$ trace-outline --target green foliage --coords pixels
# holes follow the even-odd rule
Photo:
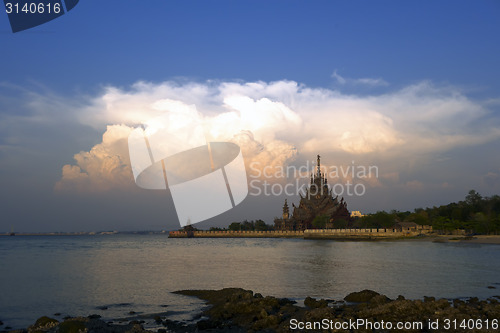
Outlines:
[[[429,215],[426,211],[422,210],[419,211],[408,215],[407,215],[404,221],[409,222],[413,222],[420,225],[428,225],[429,223]]]
[[[500,196],[484,197],[474,190],[470,190],[463,201],[458,202],[431,208],[416,208],[413,213],[407,212],[399,212],[394,210],[390,213],[384,212],[379,212],[365,216],[355,222],[355,227],[362,228],[379,228],[390,227],[397,221],[414,222],[421,225],[432,225],[434,230],[441,230],[447,232],[458,229],[465,229],[467,232],[481,234],[496,234],[500,233]]]
[[[313,227],[321,229],[326,227],[326,225],[329,221],[329,217],[326,215],[317,215],[312,222]]]
[[[391,228],[395,224],[397,219],[397,214],[393,213],[388,213],[384,211],[378,211],[377,213],[373,214],[366,215],[361,218],[355,226],[361,228]]]
[[[340,218],[338,219],[333,221],[333,227],[336,228],[340,229],[347,228],[349,225],[349,221],[348,221],[344,219]]]
[[[259,231],[267,231],[269,228],[264,221],[259,219],[260,220],[255,221],[254,226],[254,230]]]
[[[241,227],[241,223],[237,222],[235,222],[231,223],[228,227],[228,231],[229,230],[233,231],[242,230]]]
[[[209,231],[224,231],[228,229],[225,228],[215,227],[211,227],[210,226]]]
[[[231,223],[228,227],[228,230],[235,231],[262,231],[273,230],[273,226],[267,225],[264,221],[259,219],[260,220],[252,221],[248,221],[246,220],[242,222],[235,222]]]

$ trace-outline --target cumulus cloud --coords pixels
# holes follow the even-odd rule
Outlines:
[[[63,176],[55,188],[60,189],[76,188],[80,190],[94,188],[105,189],[130,183],[132,179],[126,145],[126,138],[131,130],[157,116],[168,114],[175,128],[176,113],[186,119],[203,124],[207,141],[232,141],[241,146],[247,164],[256,161],[263,165],[286,165],[296,158],[298,153],[313,156],[318,152],[325,154],[343,153],[358,156],[369,154],[390,155],[443,151],[456,147],[481,144],[500,137],[499,126],[487,120],[490,112],[486,105],[470,99],[455,87],[438,87],[429,82],[422,82],[398,90],[375,96],[347,95],[335,90],[308,87],[292,81],[262,82],[226,82],[211,81],[202,83],[189,83],[164,82],[159,84],[139,82],[128,89],[109,87],[78,111],[80,123],[99,128],[108,125],[103,141],[88,152],[81,152],[75,156],[76,164],[63,166]],[[338,81],[347,80],[335,73]],[[411,186],[418,187],[417,183],[410,183]],[[366,78],[364,84],[371,84]]]
[[[110,125],[107,129],[102,138],[102,142],[96,145],[88,152],[82,151],[74,155],[75,165],[65,165],[62,169],[62,178],[55,184],[55,189],[59,191],[93,192],[106,191],[112,189],[122,189],[132,186],[133,182],[129,160],[127,141],[128,135],[133,129],[125,125]]]

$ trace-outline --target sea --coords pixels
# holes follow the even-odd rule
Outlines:
[[[51,236],[30,236],[0,237],[0,320],[5,324],[0,327],[25,328],[44,315],[60,319],[66,316],[85,316],[96,314],[105,319],[125,320],[143,315],[157,313],[172,320],[192,321],[205,305],[196,298],[174,294],[173,291],[187,289],[219,289],[229,287],[245,288],[266,295],[289,298],[300,303],[306,297],[340,300],[351,292],[370,289],[394,298],[401,295],[411,299],[419,299],[429,295],[439,298],[457,298],[478,297],[482,299],[500,295],[500,245],[488,245],[457,243],[436,243],[428,241],[390,241],[364,242],[324,240],[227,238],[223,239],[173,239],[164,234],[115,234],[109,235]]]

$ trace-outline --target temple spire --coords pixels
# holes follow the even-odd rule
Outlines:
[[[317,158],[317,174],[318,178],[321,178],[320,163],[320,156],[318,153]]]
[[[289,207],[287,203],[287,199],[285,199],[285,202],[283,208],[283,219],[288,219],[289,217]]]

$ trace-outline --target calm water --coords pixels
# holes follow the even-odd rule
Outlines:
[[[11,327],[25,327],[41,316],[59,313],[75,316],[96,313],[108,318],[127,317],[130,310],[140,313],[154,313],[168,311],[180,319],[189,318],[202,304],[198,300],[169,293],[181,289],[219,289],[225,287],[241,287],[265,294],[301,300],[307,296],[340,299],[352,291],[372,289],[394,298],[401,294],[409,298],[420,298],[425,295],[449,298],[477,296],[483,299],[500,293],[500,245],[449,244],[425,242],[344,242],[291,239],[168,239],[166,235],[102,235],[97,236],[30,236],[0,237],[0,320]],[[487,289],[494,285],[499,289]],[[109,309],[100,310],[103,305]]]

